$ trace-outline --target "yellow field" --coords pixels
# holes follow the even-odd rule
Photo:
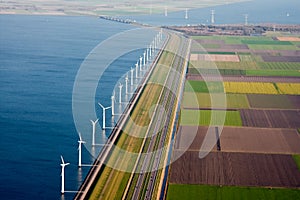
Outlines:
[[[224,89],[226,93],[231,93],[250,94],[278,94],[278,92],[275,87],[272,83],[254,82],[224,82]]]
[[[278,83],[276,84],[280,93],[283,94],[299,95],[300,95],[300,83]]]

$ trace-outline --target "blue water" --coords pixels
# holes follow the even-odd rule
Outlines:
[[[60,199],[60,155],[62,154],[71,165],[66,168],[66,190],[76,190],[87,172],[87,167],[78,172],[77,163],[77,137],[72,114],[72,95],[73,83],[77,72],[83,60],[92,49],[103,40],[114,34],[132,28],[131,26],[105,21],[90,17],[65,17],[43,16],[1,15],[0,20],[1,33],[0,40],[0,128],[0,189],[1,199]],[[90,163],[89,154],[85,149],[83,155],[85,163]],[[65,194],[65,199],[71,199],[74,194]],[[136,53],[132,53],[130,60],[136,59]],[[119,69],[115,71],[115,75],[117,78]]]
[[[215,10],[215,24],[231,24],[235,23],[244,24],[245,20],[244,15],[247,14],[249,15],[248,20],[249,24],[266,23],[291,24],[300,24],[300,0],[286,0],[282,1],[266,0],[252,0],[252,1],[209,7],[197,9],[192,9],[188,11],[189,18],[185,20],[185,8],[182,8],[183,11],[173,12],[169,12],[167,17],[162,14],[145,15],[124,17],[143,23],[159,26],[164,25],[184,25],[191,24],[189,25],[202,24],[211,24],[211,9]]]

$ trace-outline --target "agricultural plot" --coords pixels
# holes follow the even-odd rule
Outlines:
[[[277,37],[277,40],[282,41],[296,42],[300,42],[300,38],[298,37]]]
[[[266,70],[300,70],[300,63],[294,62],[257,62],[259,69]]]
[[[238,75],[236,76],[246,75],[246,70],[242,70],[224,69],[204,69],[188,68],[188,74],[191,75],[204,75],[202,76],[209,75]],[[300,72],[299,73],[300,75]]]
[[[289,96],[285,95],[274,95],[254,94],[248,94],[247,97],[251,108],[257,108],[276,109],[297,109],[297,105],[294,104],[295,102],[290,101]],[[300,97],[294,100],[296,100],[300,101]]]
[[[266,62],[300,62],[300,57],[292,56],[274,56],[266,55],[262,55],[263,60]]]
[[[242,122],[243,126],[253,127],[257,127],[278,128],[296,128],[300,127],[300,112],[296,110],[259,110],[252,109],[248,110],[240,110],[240,114],[242,119]]]
[[[221,148],[222,152],[236,152],[255,153],[290,154],[300,154],[300,136],[295,129],[277,129],[255,128],[240,128],[224,127],[220,138]]]
[[[199,200],[199,197],[205,197],[202,199],[209,200],[241,200],[241,199],[246,200],[260,199],[261,200],[282,200],[284,199],[289,200],[293,199],[294,200],[299,199],[300,193],[300,189],[285,189],[267,188],[247,187],[225,186],[219,186],[197,185],[175,184],[169,184],[167,196],[167,200],[180,200],[184,199],[193,200]]]
[[[218,61],[214,62],[207,61],[203,61],[197,60],[199,61],[190,61],[189,66],[191,68],[210,69],[229,69],[240,70],[255,69],[259,69],[259,67],[256,62],[252,61],[234,62],[222,62]]]
[[[224,82],[224,89],[226,93],[232,93],[251,94],[278,94],[278,92],[275,87],[272,83],[254,82]]]
[[[187,81],[185,85],[185,91],[190,92],[210,93],[217,93],[222,92],[224,91],[223,84],[222,82],[210,82],[198,81],[194,81],[190,80],[192,81]]]
[[[212,152],[202,159],[199,158],[199,152],[195,151],[186,151],[182,156],[171,164],[170,183],[179,184],[198,184],[236,186],[252,186],[275,187],[288,187],[295,188],[300,186],[300,173],[295,162],[291,155],[269,154],[236,153],[216,152]],[[174,151],[173,154],[180,154],[183,152]]]
[[[285,76],[300,77],[300,71],[298,70],[245,70],[245,75],[250,76],[281,76],[281,77]]]
[[[276,84],[278,88],[279,93],[284,94],[296,95],[300,95],[300,83],[276,83]]]
[[[208,127],[202,126],[180,126],[177,133],[174,148],[175,150],[179,150],[183,151],[187,150],[194,151],[198,151],[199,153],[200,148],[207,133],[208,129]],[[216,145],[215,145],[212,150],[212,151],[216,151],[217,150]]]
[[[249,49],[254,50],[299,50],[300,48],[292,44],[290,45],[271,45],[267,44],[269,45],[255,44],[248,44]]]
[[[196,60],[205,61],[209,61],[214,62],[218,61],[223,62],[238,62],[240,61],[238,55],[232,55],[216,54],[191,54],[190,59],[192,61],[198,61]]]
[[[203,126],[214,125],[236,126],[242,126],[242,121],[240,116],[239,111],[233,111],[213,110],[189,110],[183,109],[185,110],[181,110],[181,114],[180,125],[196,126],[197,125]]]
[[[295,96],[297,95],[288,95],[288,97],[289,101],[293,104],[296,109],[300,109],[300,96],[299,95]]]
[[[204,93],[199,93],[185,92],[183,97],[183,101],[182,104],[183,108],[221,108],[226,109],[226,108],[230,109],[239,108],[249,108],[248,99],[247,101],[247,96],[242,94],[228,94],[210,93],[212,94]],[[225,101],[224,102],[224,97],[226,97]]]

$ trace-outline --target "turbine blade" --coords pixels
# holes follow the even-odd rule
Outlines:
[[[99,120],[99,117],[95,122],[96,124]]]
[[[104,106],[100,103],[98,101],[98,104],[102,107],[100,108],[104,109]]]
[[[61,160],[63,164],[65,164],[62,154],[61,156]]]
[[[81,133],[79,132],[78,131],[79,137],[79,141],[82,141]]]

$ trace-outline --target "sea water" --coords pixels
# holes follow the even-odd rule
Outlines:
[[[0,123],[0,189],[1,199],[60,199],[60,182],[61,164],[60,155],[64,156],[65,161],[71,163],[65,170],[66,190],[77,190],[88,170],[88,166],[79,170],[77,166],[77,158],[78,136],[74,125],[72,113],[72,95],[73,85],[78,69],[89,52],[102,41],[113,35],[133,28],[132,26],[103,20],[93,17],[39,16],[7,15],[0,15],[0,22]],[[109,80],[113,84],[135,61],[141,52],[132,52],[116,61],[113,75]],[[83,163],[89,163],[93,162],[85,148],[83,154]],[[111,88],[101,88],[101,94],[106,97],[111,95]],[[72,199],[74,194],[66,193],[63,199]]]

